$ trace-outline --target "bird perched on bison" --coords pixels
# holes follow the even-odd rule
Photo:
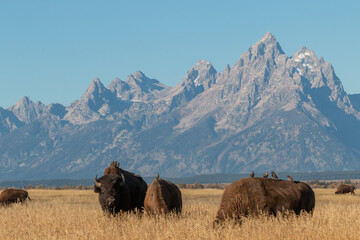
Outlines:
[[[271,174],[274,179],[278,179],[278,178],[277,174],[273,171],[271,171]]]
[[[268,172],[266,172],[263,176],[263,178],[268,178]]]
[[[351,194],[355,194],[354,189],[355,191],[355,187],[352,185],[344,184],[340,184],[337,189],[335,193],[336,194],[345,194],[350,192]]]
[[[251,215],[257,215],[261,213],[270,214],[275,216],[279,213],[283,214],[288,211],[292,211],[298,215],[301,211],[312,212],[315,205],[315,196],[313,191],[308,184],[301,182],[294,182],[264,178],[258,178],[245,178],[234,182],[224,191],[221,202],[216,218],[214,222],[214,227],[228,218],[234,219],[239,223],[241,223],[241,218]]]
[[[287,177],[289,181],[294,181],[292,177],[288,175]]]
[[[99,193],[99,202],[103,210],[107,212],[113,213],[117,213],[121,211],[132,211],[137,209],[140,211],[142,211],[144,205],[144,201],[147,189],[147,185],[141,176],[135,174],[124,170],[120,168],[118,163],[113,161],[108,168],[106,168],[104,172],[104,176],[98,179],[96,175],[94,182],[94,192]]]
[[[145,212],[149,214],[162,214],[162,213],[166,214],[171,212],[180,213],[182,209],[182,199],[181,192],[177,186],[171,182],[159,178],[159,173],[157,175],[152,183],[149,187],[145,197],[144,206]]]
[[[7,205],[12,203],[23,202],[27,199],[31,200],[29,196],[27,191],[20,189],[6,189],[2,191],[0,195],[0,204]]]
[[[255,175],[253,171],[250,173],[250,177],[254,177]]]

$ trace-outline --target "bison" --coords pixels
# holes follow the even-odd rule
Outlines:
[[[2,204],[7,205],[12,203],[23,202],[27,199],[31,200],[29,196],[27,191],[20,189],[4,189],[0,195],[0,204]]]
[[[265,178],[244,178],[232,183],[224,192],[216,218],[214,222],[214,226],[222,222],[227,218],[231,218],[241,224],[241,217],[263,213],[276,216],[279,213],[284,214],[288,211],[294,211],[298,216],[302,210],[304,211],[312,213],[315,205],[315,196],[313,191],[309,185],[305,183],[280,180]]]
[[[98,179],[96,175],[94,182],[94,192],[99,193],[99,202],[103,210],[107,212],[113,213],[117,213],[121,211],[132,211],[136,210],[142,211],[144,204],[145,195],[147,190],[147,185],[145,181],[140,176],[130,172],[124,170],[118,167],[116,163],[112,162],[110,166],[104,171],[104,176]]]
[[[343,194],[351,192],[351,194],[355,194],[354,189],[355,191],[355,187],[352,185],[344,184],[340,184],[337,189],[335,193],[336,194]]]
[[[181,192],[177,186],[171,182],[159,178],[159,175],[157,175],[147,191],[144,203],[144,208],[146,213],[150,215],[151,214],[159,214],[163,213],[166,214],[172,212],[181,213],[182,207],[182,199]]]

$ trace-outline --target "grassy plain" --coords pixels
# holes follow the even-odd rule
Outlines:
[[[245,219],[241,226],[228,222],[224,228],[220,229],[211,228],[224,190],[210,189],[194,190],[190,189],[181,189],[183,197],[183,212],[180,217],[176,216],[171,216],[154,218],[138,214],[125,214],[121,216],[111,217],[104,215],[97,200],[97,194],[90,190],[27,190],[32,200],[26,204],[15,204],[9,207],[0,207],[0,239],[4,240],[29,239],[109,239],[113,240],[119,239],[231,239],[360,239],[360,195],[334,195],[334,189],[314,189],[316,196],[316,204],[313,216],[304,214],[299,217],[291,216],[278,218],[261,216],[261,217]]]

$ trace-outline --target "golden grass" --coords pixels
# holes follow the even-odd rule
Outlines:
[[[163,216],[156,218],[138,214],[124,214],[120,216],[112,217],[103,214],[97,199],[97,194],[89,190],[29,190],[29,194],[32,200],[26,204],[15,204],[9,207],[0,207],[0,240],[27,239],[125,239],[248,239],[360,239],[360,196],[342,195],[334,195],[334,189],[315,189],[316,199],[316,204],[313,216],[304,214],[299,217],[293,216],[273,218],[263,216],[245,219],[241,226],[232,224],[230,220],[223,229],[212,229],[212,223],[216,215],[223,191],[214,189],[193,190],[189,189],[182,189],[183,201],[183,212],[180,217],[176,216]]]

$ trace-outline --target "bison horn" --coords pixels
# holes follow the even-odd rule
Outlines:
[[[123,174],[121,172],[122,181],[120,182],[120,186],[123,186],[125,183],[125,178]]]
[[[100,188],[101,187],[101,183],[102,182],[98,181],[97,176],[97,174],[94,180],[94,182],[95,186]]]

